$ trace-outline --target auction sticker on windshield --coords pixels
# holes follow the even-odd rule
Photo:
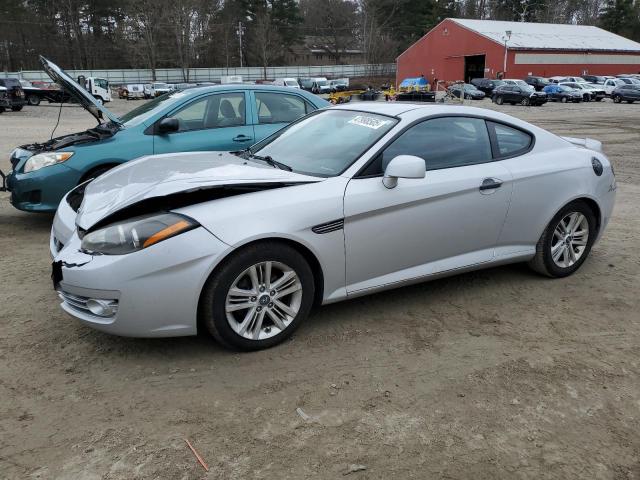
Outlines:
[[[351,119],[348,123],[365,127],[373,129],[378,129],[392,122],[390,120],[384,120],[379,118],[366,116],[362,115],[358,115]]]

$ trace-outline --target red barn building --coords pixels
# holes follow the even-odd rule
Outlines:
[[[405,78],[423,75],[431,81],[435,79],[449,81],[463,80],[467,82],[472,78],[482,77],[495,78],[504,72],[505,78],[523,78],[528,75],[537,75],[547,77],[562,75],[611,75],[631,73],[640,73],[640,44],[620,36],[593,26],[461,19],[445,19],[410,47],[398,57],[396,79],[398,83]]]

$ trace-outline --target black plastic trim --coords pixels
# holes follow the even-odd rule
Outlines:
[[[317,234],[324,234],[329,233],[335,231],[342,230],[344,227],[344,219],[338,219],[312,227],[312,231]]]

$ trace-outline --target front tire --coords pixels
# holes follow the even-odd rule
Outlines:
[[[531,102],[530,99],[525,97],[525,98],[522,99],[520,103],[521,103],[522,106],[529,106]]]
[[[567,97],[563,97],[565,96],[561,97],[561,103],[566,103],[567,101]]]
[[[201,296],[199,308],[200,319],[214,338],[223,345],[234,349],[250,351],[272,347],[287,339],[299,326],[308,315],[313,303],[315,288],[312,270],[302,254],[288,245],[276,241],[248,246],[229,257],[206,282]]]
[[[496,99],[495,103],[498,105],[503,105],[504,101],[503,97],[501,96],[497,96]]]
[[[23,108],[23,106],[15,106],[11,107],[11,109],[13,112],[18,112],[22,110]]]
[[[529,266],[538,273],[554,278],[565,277],[575,272],[584,262],[589,254],[597,233],[596,226],[596,218],[594,213],[584,201],[575,201],[562,208],[549,223],[536,245],[536,253],[533,259],[529,262]]]

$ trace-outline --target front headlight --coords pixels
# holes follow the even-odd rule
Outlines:
[[[47,152],[43,153],[37,154],[28,159],[24,167],[24,173],[36,171],[42,168],[64,162],[74,155],[74,152]]]
[[[112,224],[100,229],[86,234],[83,238],[81,244],[82,250],[91,253],[110,255],[119,255],[131,253],[148,247],[162,241],[200,226],[195,220],[182,215],[171,213],[161,213],[136,217],[125,221]]]

